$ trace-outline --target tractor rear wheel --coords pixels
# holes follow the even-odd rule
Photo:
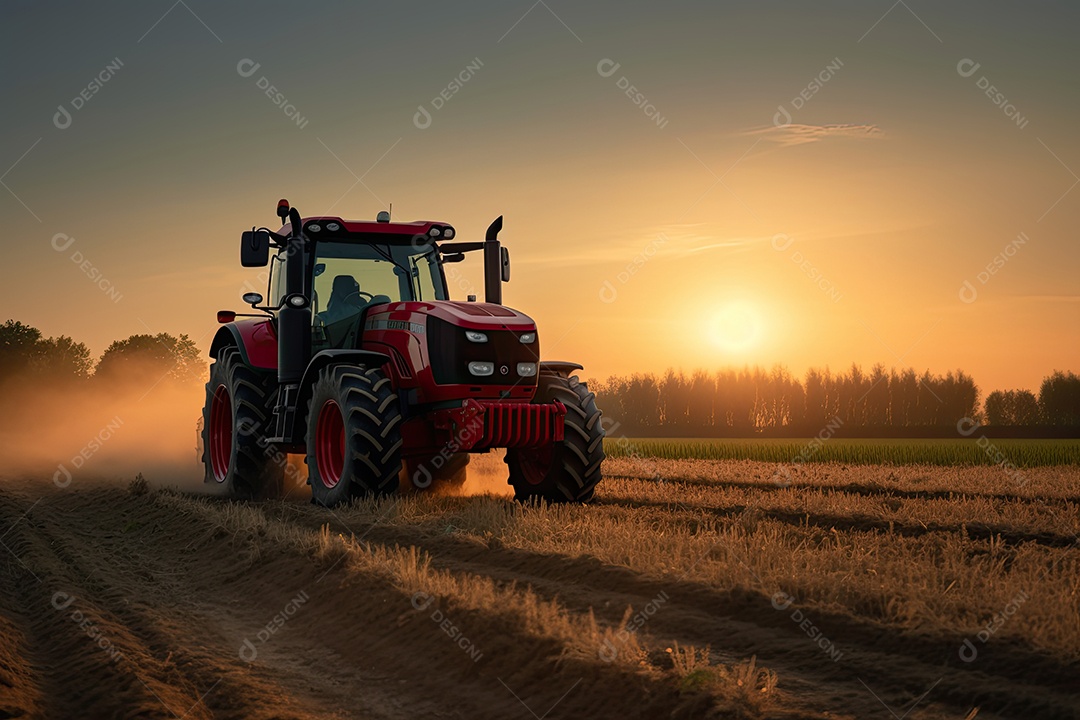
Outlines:
[[[204,481],[229,495],[245,499],[263,499],[280,496],[284,483],[285,463],[278,460],[284,456],[262,441],[269,433],[270,401],[273,384],[272,377],[257,372],[244,363],[238,348],[230,346],[221,349],[210,369],[210,378],[207,384],[202,427],[202,457],[205,473]]]
[[[534,402],[550,403],[557,400],[566,407],[564,440],[538,448],[512,448],[507,450],[505,461],[509,467],[509,481],[515,491],[515,498],[521,502],[538,497],[551,502],[590,502],[601,477],[601,466],[605,457],[603,446],[604,431],[601,422],[601,411],[597,408],[594,395],[575,375],[569,378],[553,375],[541,375]]]
[[[380,369],[337,365],[320,370],[308,407],[306,460],[313,501],[320,505],[331,507],[365,495],[386,495],[397,491],[402,466],[400,429],[403,419],[391,381]]]

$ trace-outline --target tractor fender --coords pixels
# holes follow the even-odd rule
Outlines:
[[[349,349],[322,350],[313,356],[304,372],[299,388],[296,406],[297,410],[297,418],[303,418],[307,403],[311,396],[312,389],[320,371],[324,368],[332,365],[343,364],[358,365],[368,367],[380,367],[390,361],[390,357],[382,353],[372,351]]]
[[[225,324],[217,331],[209,349],[209,357],[216,357],[219,350],[226,346],[234,346],[239,349],[243,362],[250,367],[261,370],[277,370],[277,342],[272,323],[269,319],[252,318]]]
[[[576,363],[564,361],[541,361],[539,369],[539,374],[543,374],[556,375],[567,379],[575,370],[583,370],[583,366]]]

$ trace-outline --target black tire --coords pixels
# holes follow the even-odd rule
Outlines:
[[[266,499],[280,496],[284,484],[285,468],[284,455],[264,441],[272,432],[272,414],[269,403],[277,383],[272,375],[257,372],[244,363],[238,347],[228,346],[221,349],[211,366],[203,412],[201,438],[204,481],[228,495],[244,499]]]
[[[403,420],[396,393],[389,378],[380,369],[338,365],[321,369],[308,405],[306,438],[308,475],[314,504],[331,507],[365,495],[387,495],[397,491],[402,467],[400,430]]]
[[[604,431],[601,421],[601,412],[596,405],[595,396],[576,376],[569,377],[541,375],[534,402],[547,403],[559,400],[566,408],[564,440],[543,448],[533,449],[508,448],[505,461],[509,467],[509,481],[515,491],[515,498],[521,502],[536,498],[552,502],[590,502],[601,477],[601,467],[605,456],[603,446]]]

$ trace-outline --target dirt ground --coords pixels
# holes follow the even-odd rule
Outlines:
[[[585,717],[970,718],[1080,718],[1080,666],[1075,649],[1058,647],[1045,627],[1080,625],[1075,535],[1079,491],[1076,468],[1032,471],[1033,483],[1061,489],[1047,500],[976,490],[977,482],[953,469],[880,470],[834,467],[825,480],[830,508],[815,508],[815,495],[774,485],[768,465],[745,462],[665,466],[663,482],[627,462],[612,463],[595,505],[579,509],[521,508],[495,495],[385,500],[329,511],[298,500],[243,504],[190,492],[84,480],[59,489],[48,475],[0,481],[0,718],[572,718]],[[965,535],[965,554],[1003,543],[1002,579],[1028,562],[1046,564],[1046,583],[1064,583],[1054,609],[1032,587],[979,637],[983,616],[955,626],[928,597],[925,615],[863,604],[865,587],[841,579],[875,564],[843,565],[850,552],[836,536],[854,532],[856,544],[898,533],[904,543],[940,536]],[[793,558],[833,553],[838,579],[818,586],[809,581],[815,566],[786,566],[782,559],[730,560],[714,549],[685,563],[670,542],[761,543],[790,530]],[[1014,536],[972,533],[943,515],[954,501],[984,503],[1014,527]],[[865,521],[860,504],[878,496],[899,521]],[[1015,504],[1051,506],[1055,527],[1042,513],[1009,510]],[[902,504],[934,501],[925,518]],[[942,595],[951,599],[968,580],[959,575]],[[848,505],[861,520],[844,524],[835,518]],[[710,651],[703,663],[688,646]],[[1027,558],[1028,545],[1048,555]],[[937,565],[932,547],[922,563]],[[631,528],[625,540],[610,528]]]

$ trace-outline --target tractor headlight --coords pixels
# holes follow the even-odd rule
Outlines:
[[[314,233],[320,232],[322,228],[319,224],[313,223],[308,225],[307,230],[310,232],[316,232]]]
[[[516,367],[518,375],[522,377],[531,377],[536,375],[537,369],[537,365],[534,363],[518,363]]]
[[[286,299],[287,304],[295,308],[304,308],[307,304],[307,298],[301,294],[289,295]]]
[[[444,230],[443,237],[448,240],[453,238],[455,234],[455,230],[451,227],[448,227]]]
[[[491,376],[494,372],[494,363],[485,361],[473,361],[468,364],[468,369],[471,374],[475,376]]]
[[[466,330],[465,333],[467,339],[472,342],[477,343],[484,343],[488,341],[488,338],[486,334],[481,332],[470,330]]]
[[[428,234],[432,237],[439,237],[441,234],[441,230],[437,227],[431,227]]]
[[[529,344],[533,343],[536,339],[536,332],[529,332],[528,333],[524,333],[519,336],[520,342],[524,344]]]

